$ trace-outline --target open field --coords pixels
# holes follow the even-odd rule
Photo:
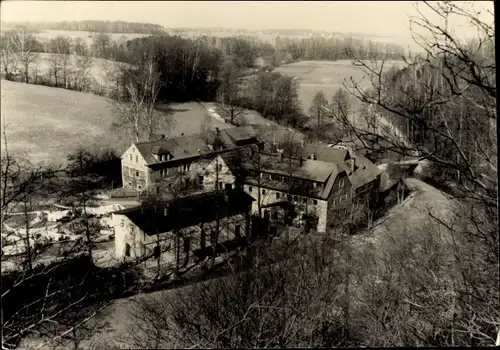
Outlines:
[[[304,111],[308,115],[311,102],[317,92],[322,91],[329,102],[332,97],[339,88],[343,88],[344,81],[349,81],[351,77],[356,81],[361,83],[365,87],[369,87],[371,83],[361,68],[354,66],[350,60],[340,60],[338,61],[301,61],[278,67],[274,70],[288,77],[294,77],[299,85],[298,95]],[[402,61],[388,61],[384,63],[384,68],[389,68],[395,65],[396,67],[401,68],[406,64]],[[356,103],[353,97],[351,103]]]
[[[33,162],[64,163],[67,154],[80,146],[111,146],[121,153],[130,143],[109,130],[114,119],[111,100],[88,93],[77,92],[63,89],[20,83],[1,80],[1,101],[2,128],[5,124],[9,152],[26,157]],[[196,133],[200,131],[205,118],[205,109],[196,102],[172,105],[172,111],[175,124],[173,129],[165,134],[175,136],[183,133],[187,134]],[[211,126],[225,128],[231,126],[212,119]]]
[[[55,78],[53,74],[53,63],[58,56],[65,56],[68,58],[67,75],[69,81],[72,85],[74,75],[79,69],[77,62],[79,56],[75,55],[65,55],[45,53],[38,53],[29,68],[30,75],[30,79],[32,82],[35,76],[35,70],[38,77],[49,79],[53,83],[55,83]],[[90,91],[94,92],[98,92],[102,89],[105,89],[109,81],[113,81],[112,77],[116,75],[120,68],[128,66],[128,64],[114,61],[97,58],[92,58],[92,62],[88,70],[88,78],[90,81]],[[63,72],[61,68],[58,73],[58,84],[63,84]],[[22,67],[20,63],[18,69],[22,72]]]
[[[89,46],[93,41],[93,37],[100,33],[84,31],[60,30],[45,29],[43,30],[39,30],[35,33],[35,37],[39,38],[41,40],[49,40],[54,38],[58,36],[63,36],[68,37],[72,39],[80,38],[84,39]],[[104,33],[111,37],[111,40],[122,41],[132,40],[138,38],[151,36],[151,34],[133,33]],[[3,27],[1,31],[6,31],[14,28]]]

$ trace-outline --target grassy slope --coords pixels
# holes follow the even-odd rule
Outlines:
[[[49,87],[19,83],[1,80],[1,106],[2,124],[7,126],[8,147],[10,152],[25,156],[35,162],[51,162],[62,163],[66,158],[66,154],[75,149],[80,145],[114,146],[118,152],[122,152],[128,143],[110,130],[114,117],[109,99],[90,94]],[[164,133],[172,136],[199,132],[205,116],[205,109],[197,103],[184,103],[172,106],[176,126],[170,131]],[[218,126],[224,128],[230,126],[213,120],[212,127]]]
[[[91,82],[91,90],[96,92],[98,87],[106,84],[106,73],[117,71],[120,67],[127,66],[127,64],[114,61],[97,58],[94,58],[90,67],[88,77]],[[33,79],[35,68],[39,76],[50,78],[53,83],[54,81],[54,77],[52,73],[52,59],[59,54],[38,53],[36,58],[30,66],[30,79]],[[68,63],[67,73],[69,77],[73,72],[77,70],[76,60],[78,56],[74,55],[70,55]],[[58,83],[62,85],[63,77],[63,73],[61,69],[58,74]],[[18,69],[22,70],[21,64]]]
[[[355,81],[360,82],[366,87],[370,87],[370,82],[365,76],[365,74],[361,68],[354,66],[350,60],[341,60],[337,61],[301,61],[289,64],[276,68],[276,71],[286,76],[294,77],[299,85],[299,99],[302,105],[304,112],[308,114],[311,102],[315,94],[321,90],[324,92],[326,98],[330,102],[333,95],[339,88],[343,88],[343,82],[350,79],[351,76]],[[389,68],[393,65],[400,66],[404,65],[404,61],[389,61],[385,63],[385,67]]]

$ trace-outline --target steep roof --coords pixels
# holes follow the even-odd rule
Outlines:
[[[330,174],[337,171],[337,167],[334,163],[329,163],[317,160],[302,159],[302,166],[299,159],[295,158],[291,158],[284,157],[282,161],[280,155],[270,154],[261,154],[261,170],[267,172],[290,176],[303,179],[321,182],[325,182]]]
[[[350,172],[351,166],[348,160],[346,163],[345,161],[343,167],[347,170],[348,178],[351,184],[354,189],[361,187],[366,184],[376,179],[382,172],[376,165],[363,156],[359,155],[353,157],[357,168],[354,172]]]
[[[261,153],[260,165],[261,171],[268,173],[292,177],[298,179],[318,182],[324,185],[316,187],[304,186],[294,186],[291,188],[286,182],[265,178],[258,180],[249,176],[245,181],[246,183],[280,191],[290,191],[305,196],[323,199],[327,199],[331,191],[336,178],[338,174],[341,170],[338,165],[317,160],[311,160],[303,159],[302,165],[300,165],[300,159],[284,157],[282,161],[281,155]],[[245,165],[250,168],[256,164],[247,164]]]
[[[153,155],[156,154],[171,154],[174,160],[189,158],[211,153],[214,145],[220,145],[224,149],[234,148],[245,141],[249,141],[249,143],[256,142],[255,133],[250,126],[243,127],[231,128],[220,130],[213,130],[201,133],[193,134],[172,138],[161,138],[151,141],[135,143],[137,148],[146,161],[148,165],[159,163]]]
[[[313,144],[305,144],[302,150],[302,157],[306,158],[313,154],[316,155],[317,160],[327,162],[333,163],[337,164],[343,162],[349,158],[349,152],[344,149],[338,149],[330,147],[325,145]]]
[[[226,217],[239,214],[247,213],[254,198],[241,191],[237,190],[231,190],[223,193],[215,191],[176,199],[162,202],[155,205],[143,205],[114,212],[114,214],[127,216],[132,222],[144,232],[149,235],[171,231],[175,229],[180,229],[206,222],[211,222],[215,220],[218,212],[220,218]],[[213,204],[219,202],[218,206]]]

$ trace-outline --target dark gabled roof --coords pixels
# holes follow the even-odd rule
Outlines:
[[[167,201],[160,203],[139,206],[114,212],[114,214],[127,216],[132,222],[144,232],[149,235],[171,231],[175,229],[181,229],[205,222],[212,222],[216,219],[217,215],[221,218],[248,212],[253,198],[247,194],[239,190],[233,190],[222,192],[215,191]]]
[[[300,165],[300,159],[294,158],[283,157],[283,161],[280,155],[261,153],[261,170],[265,172],[280,174],[313,181],[321,182],[325,182],[331,174],[337,172],[337,168],[336,164],[314,160],[302,159],[302,165]]]
[[[302,155],[305,159],[313,154],[317,156],[317,160],[337,164],[343,162],[349,158],[349,152],[344,149],[338,149],[330,147],[325,145],[313,144],[305,144],[302,150]]]
[[[267,179],[262,179],[258,180],[249,175],[245,180],[246,183],[253,185],[260,185],[267,188],[285,192],[289,191],[300,195],[323,199],[327,199],[329,196],[336,178],[340,170],[336,164],[315,160],[311,160],[303,159],[302,167],[300,164],[300,159],[283,157],[275,154],[260,153],[260,170],[266,173],[270,173],[293,177],[293,178],[318,182],[324,185],[323,189],[319,187],[315,188],[301,187],[292,188],[284,182]],[[245,167],[250,168],[258,166],[256,162],[247,162]]]
[[[354,189],[361,187],[366,184],[375,180],[382,172],[379,168],[365,157],[357,154],[354,158],[356,169],[354,172],[350,172],[351,165],[345,162],[343,166],[348,174],[348,178],[351,184]]]
[[[153,156],[153,154],[164,154],[169,153],[176,160],[195,157],[212,153],[214,149],[220,146],[220,149],[230,149],[235,148],[241,144],[257,142],[256,133],[251,126],[224,129],[222,130],[213,130],[201,133],[193,134],[172,138],[161,138],[153,141],[141,142],[135,144],[137,148],[146,161],[148,165],[159,163]]]

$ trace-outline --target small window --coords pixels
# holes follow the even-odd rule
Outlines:
[[[200,175],[198,178],[199,184],[199,185],[203,185],[204,179],[204,177]]]
[[[138,185],[138,190],[142,190],[142,186],[140,185]]]
[[[130,155],[130,161],[134,160],[133,159],[133,157],[131,153]]]
[[[187,237],[185,238],[184,239],[184,253],[188,253],[190,249],[190,239],[191,238]]]
[[[298,196],[294,196],[293,199],[296,203],[298,200]]]
[[[340,179],[339,184],[339,188],[342,187],[344,183],[344,179]]]
[[[307,203],[308,199],[305,197],[303,197],[302,200],[303,203]]]
[[[158,185],[156,188],[156,193],[159,194],[160,192],[160,188]]]
[[[292,200],[292,196],[288,194],[287,196],[287,200],[290,201]]]
[[[217,188],[222,189],[223,189],[223,182],[219,182],[219,187]]]
[[[333,202],[334,207],[337,203],[337,201],[335,198],[333,201]]]
[[[136,171],[136,177],[139,177],[139,171]]]
[[[265,195],[266,194],[266,190],[262,189],[262,195]]]
[[[131,188],[132,184],[129,180],[128,185],[129,186],[130,186]]]
[[[314,205],[317,205],[317,200],[314,199],[313,202]]]
[[[250,185],[248,188],[249,192],[252,192],[252,188]]]
[[[279,199],[280,197],[280,193],[278,192],[276,192],[276,199]]]
[[[241,238],[241,225],[235,225],[235,236],[239,238],[240,236]]]
[[[154,258],[159,259],[161,256],[161,250],[159,245],[156,245],[153,250],[153,252]]]
[[[225,190],[231,190],[232,189],[232,185],[229,183],[230,184],[225,184]]]
[[[124,223],[125,225],[124,220],[121,220],[120,226],[123,228],[125,226]]]
[[[125,248],[125,255],[126,257],[130,257],[130,254],[131,248],[130,244],[126,243]]]
[[[138,156],[136,156],[136,163],[138,163]]]
[[[218,171],[221,171],[222,169],[222,164],[219,164],[218,167]]]

